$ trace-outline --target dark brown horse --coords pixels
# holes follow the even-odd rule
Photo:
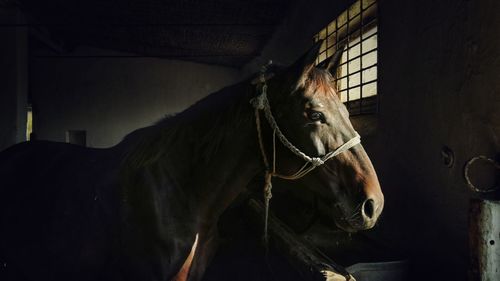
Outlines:
[[[263,92],[247,81],[214,93],[178,115],[167,118],[154,125],[131,133],[117,146],[107,149],[90,149],[68,144],[40,141],[18,144],[0,153],[0,280],[200,280],[212,253],[215,225],[220,215],[254,177],[271,171],[263,165],[260,148],[275,156],[273,175],[291,175],[303,166],[306,158],[297,156],[285,142],[273,141],[276,130],[260,117],[261,148],[257,136],[255,109],[249,102]],[[356,143],[323,164],[320,160],[357,136],[349,120],[348,112],[337,96],[329,69],[333,63],[322,69],[313,66],[320,46],[316,45],[298,61],[266,82],[269,111],[283,136],[299,151],[314,160],[307,165],[319,165],[300,179],[305,186],[317,192],[330,208],[337,225],[348,231],[367,229],[374,225],[383,207],[383,198],[374,168],[361,145]],[[258,116],[265,116],[258,110]]]

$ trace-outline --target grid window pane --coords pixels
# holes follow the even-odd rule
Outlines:
[[[360,99],[361,88],[359,87],[354,87],[356,88],[349,89],[348,92],[348,97],[349,101],[356,100]]]
[[[329,24],[327,28],[329,29],[327,30],[331,32],[336,30],[336,20],[333,21]]]
[[[327,38],[327,47],[329,47],[333,46],[336,42],[336,32],[332,32]]]
[[[348,101],[347,96],[347,90],[342,90],[344,91],[340,91],[340,96],[341,102],[345,103],[346,102]]]
[[[338,80],[337,84],[338,82],[338,88],[341,89],[347,89],[347,76],[346,78],[342,78],[339,80]]]
[[[336,51],[335,49],[336,47],[337,46],[333,46],[327,49],[327,57],[329,57],[333,55]]]
[[[320,52],[324,52],[326,49],[326,41],[323,41],[323,42],[320,47]]]
[[[337,40],[341,40],[347,37],[347,25],[345,25],[343,26],[338,29],[338,36]]]
[[[337,19],[337,27],[339,27],[346,24],[347,22],[347,11],[344,11]]]
[[[352,88],[356,86],[359,86],[361,78],[361,74],[359,73],[355,73],[357,74],[350,75],[349,78],[349,88]]]
[[[350,32],[354,31],[355,30],[360,29],[361,23],[361,19],[360,21],[361,16],[359,14],[356,16],[351,18],[348,23],[348,27]]]
[[[363,85],[363,97],[367,97],[374,96],[377,94],[377,83],[375,82],[370,83],[365,85]]]
[[[361,53],[361,49],[360,44],[358,44],[348,49],[348,55],[349,59],[353,59],[359,57]]]
[[[365,26],[363,29],[363,38],[368,38],[373,35],[377,33],[377,29],[376,22],[374,22],[374,25],[370,24],[369,26]]]
[[[357,45],[361,42],[361,39],[360,34],[361,36],[360,30],[355,30],[357,31],[351,31],[351,35],[349,39],[349,47],[353,47]]]
[[[320,63],[326,59],[327,58],[326,56],[326,52],[324,52],[320,54],[318,60],[319,58],[319,63]]]
[[[364,39],[362,43],[363,53],[366,53],[376,48],[377,48],[378,45],[377,40],[378,42],[377,34],[375,34],[365,39]]]
[[[370,6],[376,2],[376,0],[362,0],[362,8],[365,9]]]
[[[366,54],[362,56],[362,67],[365,68],[373,65],[377,63],[377,52],[375,51]]]
[[[344,46],[344,50],[342,54],[340,64],[335,73],[336,85],[341,101],[347,103],[347,106],[352,114],[374,113],[377,107],[376,103],[377,99],[370,98],[377,95],[377,50],[378,44],[377,11],[377,0],[356,0],[348,9],[342,13],[325,28],[316,34],[314,40],[325,39],[324,46],[321,46],[321,52],[318,59],[319,64],[334,54],[337,50],[338,46]]]
[[[376,3],[373,4],[369,6],[363,6],[363,17],[364,19],[371,18],[375,18],[377,13],[377,10],[378,8]],[[369,21],[364,21],[367,22]]]
[[[349,15],[349,19],[351,19],[355,17],[355,16],[360,14],[360,1],[356,1],[355,3],[351,5],[351,6],[348,10]]]
[[[347,59],[348,53],[346,50],[346,49],[345,47],[343,53],[342,51],[341,60],[341,64],[345,65],[346,61],[347,63],[348,57]]]
[[[375,66],[367,69],[362,72],[362,83],[365,83],[376,80],[377,78],[377,67]]]
[[[348,74],[353,74],[359,71],[360,69],[360,62],[361,62],[359,58],[356,59],[348,62]]]
[[[326,38],[327,34],[326,28],[322,30],[321,30],[319,34],[319,39],[321,39],[321,40]]]

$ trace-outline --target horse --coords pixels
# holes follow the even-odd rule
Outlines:
[[[38,140],[18,144],[0,152],[0,280],[200,280],[213,252],[217,220],[222,213],[256,176],[265,176],[266,203],[270,198],[272,177],[292,175],[325,202],[336,225],[347,231],[358,231],[373,227],[383,208],[384,200],[375,171],[349,119],[348,111],[338,97],[331,72],[338,66],[339,56],[320,67],[315,65],[321,41],[290,66],[255,84],[249,79],[213,93],[177,115],[166,117],[155,124],[130,133],[117,145],[104,149],[87,148],[70,144]]]

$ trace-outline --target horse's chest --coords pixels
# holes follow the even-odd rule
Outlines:
[[[193,264],[193,260],[195,256],[198,245],[198,242],[199,236],[197,233],[196,236],[195,241],[194,241],[189,254],[185,260],[181,268],[174,278],[171,280],[176,281],[184,281],[188,280],[190,270]]]

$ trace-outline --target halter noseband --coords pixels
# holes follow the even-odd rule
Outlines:
[[[250,101],[255,110],[255,114],[258,140],[264,164],[266,169],[264,191],[265,207],[264,240],[267,246],[268,238],[268,225],[269,202],[272,197],[272,177],[276,177],[289,180],[295,180],[301,178],[319,166],[323,165],[326,161],[348,150],[361,142],[357,131],[355,136],[334,150],[321,157],[311,157],[304,153],[290,142],[283,134],[277,124],[272,114],[267,94],[267,86],[264,74],[262,74],[260,81],[262,85],[261,93]],[[305,164],[295,173],[291,175],[281,175],[276,172],[276,135],[284,146],[297,156],[305,160]],[[264,114],[273,132],[273,145],[272,170],[264,148],[259,110],[264,110]]]

